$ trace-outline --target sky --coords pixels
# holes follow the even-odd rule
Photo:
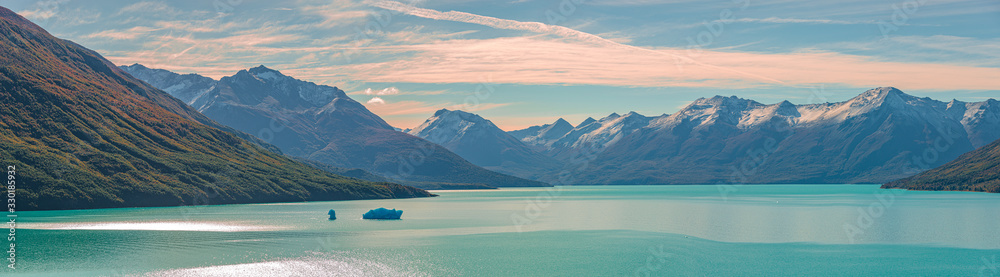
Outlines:
[[[575,125],[587,118],[634,111],[649,116],[674,113],[698,98],[733,95],[767,104],[785,100],[800,104],[844,101],[874,87],[894,86],[909,94],[941,100],[981,101],[1000,97],[1000,0],[867,0],[815,1],[769,0],[515,0],[491,1],[446,0],[400,1],[297,0],[287,1],[222,0],[168,1],[76,0],[0,0],[0,4],[30,19],[54,35],[84,45],[120,65],[139,63],[180,73],[196,73],[217,79],[261,64],[295,78],[340,88],[397,128],[414,128],[443,107],[478,113],[505,130],[515,130],[564,118]]]

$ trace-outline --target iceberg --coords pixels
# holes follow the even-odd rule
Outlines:
[[[381,208],[371,210],[363,215],[363,219],[400,219],[403,212],[402,210],[391,209],[387,209],[383,207],[379,207]]]
[[[330,209],[328,213],[329,215],[329,220],[334,220],[336,219],[335,212],[332,208],[331,211]]]

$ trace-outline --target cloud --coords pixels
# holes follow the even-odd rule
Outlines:
[[[740,71],[728,68],[711,65],[673,51],[655,51],[650,49],[623,44],[588,33],[557,25],[550,25],[538,22],[524,22],[485,16],[455,11],[444,12],[428,9],[420,8],[394,1],[377,1],[371,2],[373,6],[404,13],[414,16],[437,20],[442,20],[477,24],[499,29],[520,30],[553,35],[606,47],[621,48],[631,51],[642,52],[649,55],[665,56],[686,63],[694,64],[721,72],[733,73],[771,83],[782,83],[781,81],[749,72]]]
[[[467,82],[473,83],[485,76],[492,76],[496,82],[528,84],[581,84],[656,87],[672,86],[745,88],[775,85],[797,87],[806,87],[818,84],[844,84],[855,87],[867,87],[891,85],[913,89],[952,90],[957,89],[994,89],[1000,85],[1000,69],[957,65],[881,61],[871,57],[818,51],[772,54],[673,48],[646,48],[627,45],[573,29],[536,22],[522,22],[454,11],[445,12],[415,7],[393,1],[369,2],[374,6],[429,19],[472,23],[500,29],[527,31],[542,34],[534,36],[472,40],[455,39],[417,45],[392,46],[392,51],[417,53],[405,60],[349,65],[343,69],[370,82],[446,83]],[[770,18],[763,21],[793,22],[793,19]]]
[[[688,64],[665,55],[651,55],[622,48],[588,45],[538,37],[517,37],[479,40],[452,40],[431,44],[408,46],[406,50],[418,52],[413,57],[398,61],[357,64],[329,68],[324,70],[342,70],[346,74],[371,82],[442,83],[475,83],[487,76],[497,83],[540,84],[578,84],[638,87],[714,87],[743,88],[767,86],[774,84],[731,72],[721,72],[694,64]],[[695,56],[701,61],[779,79],[783,86],[808,87],[817,84],[844,84],[854,87],[874,87],[891,85],[908,89],[952,90],[959,89],[994,89],[1000,86],[1000,69],[929,63],[912,63],[880,61],[870,57],[818,51],[777,54],[726,52],[705,50]]]
[[[399,90],[397,88],[393,87],[389,87],[381,90],[374,90],[370,88],[367,88],[364,92],[365,95],[377,95],[381,96],[390,95],[394,95],[399,94]]]
[[[175,17],[189,12],[186,12],[170,6],[163,2],[147,1],[143,1],[126,6],[119,10],[115,15],[124,15],[147,14],[154,14],[169,17]]]
[[[767,18],[741,18],[732,20],[736,22],[755,23],[796,23],[819,24],[839,24],[843,25],[860,24],[875,24],[878,22],[873,20],[867,21],[852,21],[842,20],[820,19],[810,19],[788,18],[769,17]]]
[[[1000,67],[1000,43],[1000,39],[994,38],[976,38],[941,35],[931,36],[894,36],[887,39],[874,41],[828,43],[818,46],[835,51],[846,51],[855,52],[864,51],[885,59],[892,58],[906,58],[911,60],[991,67]]]
[[[295,8],[293,12],[281,11],[279,16],[239,17],[218,18],[216,14],[191,12],[182,19],[158,20],[142,8],[170,13],[178,11],[162,3],[144,2],[120,9],[127,12],[106,21],[119,25],[90,32],[73,32],[71,39],[92,47],[117,64],[139,63],[184,73],[196,73],[215,78],[232,75],[237,70],[260,64],[286,67],[288,73],[296,77],[373,96],[438,94],[446,92],[399,91],[391,93],[373,89],[365,94],[363,83],[477,83],[485,77],[491,77],[496,83],[558,85],[562,84],[637,87],[703,87],[736,88],[774,86],[807,87],[816,84],[845,84],[855,88],[891,85],[909,89],[954,90],[994,90],[999,86],[995,43],[944,37],[921,41],[921,37],[893,37],[892,46],[866,56],[841,53],[861,54],[846,45],[784,53],[736,52],[740,45],[699,51],[676,47],[641,47],[630,45],[630,34],[611,31],[596,35],[564,27],[535,22],[523,22],[454,11],[445,12],[418,8],[395,1],[369,2],[338,7],[343,0],[331,1],[308,1],[307,6],[324,7],[321,11]],[[388,28],[379,36],[356,41],[354,28],[316,29],[332,18],[342,18],[345,22],[363,20],[354,10],[374,6],[424,18],[475,24],[508,31],[500,32],[513,37],[489,37],[493,32],[458,24],[448,24],[478,31],[437,28],[403,24],[396,14],[397,28]],[[854,21],[821,20],[822,15],[767,16],[737,19],[750,22],[821,24],[846,24]],[[946,47],[956,52],[937,59],[912,57],[942,53]],[[919,44],[922,51],[891,51],[895,48]],[[122,23],[122,17],[138,17],[141,23]],[[675,1],[629,1],[633,4]],[[345,56],[353,59],[345,64]]]
[[[298,9],[302,15],[319,17],[321,21],[311,25],[312,27],[323,28],[331,28],[354,23],[363,19],[371,13],[365,10],[359,10],[357,9],[364,6],[359,4],[354,1],[339,0],[329,1],[324,5],[305,5]]]
[[[146,35],[152,32],[158,30],[153,28],[138,26],[125,30],[107,30],[95,33],[90,34],[85,36],[86,38],[101,39],[124,40],[133,40]]]
[[[370,104],[377,104],[384,105],[387,103],[380,97],[374,97],[365,103]]]
[[[36,21],[42,21],[47,20],[55,16],[60,13],[60,7],[65,4],[70,0],[52,0],[48,1],[38,1],[33,5],[34,9],[28,10],[23,10],[16,13],[26,18]]]

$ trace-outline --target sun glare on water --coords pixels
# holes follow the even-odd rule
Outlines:
[[[89,222],[85,223],[55,223],[25,224],[23,228],[28,229],[59,230],[131,230],[154,231],[194,231],[217,232],[267,231],[270,231],[283,229],[281,227],[273,226],[242,225],[229,223],[207,222]]]

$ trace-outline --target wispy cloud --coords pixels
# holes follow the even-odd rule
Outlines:
[[[545,34],[549,34],[607,47],[623,48],[627,50],[643,52],[648,55],[666,56],[679,61],[707,68],[714,71],[736,74],[770,83],[783,83],[779,80],[744,71],[735,70],[731,68],[721,67],[699,61],[677,53],[673,50],[659,51],[624,44],[592,34],[556,25],[550,25],[538,22],[523,22],[455,11],[444,12],[428,9],[420,8],[394,1],[376,1],[370,3],[374,6],[429,19],[462,22],[482,25],[500,29],[519,30]]]
[[[942,35],[934,35],[932,36],[894,36],[887,39],[875,41],[850,41],[824,44],[813,47],[815,49],[824,49],[831,51],[862,53],[872,56],[876,56],[884,60],[890,59],[903,60],[918,62],[987,67],[1000,67],[1000,38],[977,38]]]
[[[331,28],[344,26],[353,23],[370,15],[370,11],[358,9],[364,6],[354,1],[340,0],[334,0],[324,4],[316,5],[304,5],[298,8],[301,14],[307,16],[316,16],[322,18],[322,20],[312,25],[312,27],[321,28]]]
[[[140,63],[185,73],[194,72],[217,78],[256,64],[285,65],[289,74],[315,82],[339,86],[345,81],[391,83],[395,82],[444,84],[477,82],[484,76],[492,76],[497,83],[552,85],[600,85],[630,87],[708,87],[739,88],[769,86],[801,87],[821,83],[862,87],[891,85],[913,89],[947,90],[952,89],[995,89],[998,83],[994,43],[949,36],[899,36],[892,39],[893,47],[921,47],[921,52],[896,51],[886,54],[866,55],[845,45],[796,51],[802,48],[786,48],[766,53],[738,52],[740,48],[760,41],[699,51],[677,47],[635,46],[628,43],[648,43],[644,37],[607,28],[588,27],[602,32],[597,35],[566,27],[534,22],[526,22],[455,11],[440,11],[415,7],[395,1],[369,1],[364,4],[352,1],[309,1],[294,8],[270,8],[263,11],[282,14],[256,17],[222,16],[206,11],[193,11],[172,7],[173,3],[147,1],[112,10],[108,22],[117,22],[124,18],[138,18],[136,22],[76,35],[86,45],[104,45],[98,50],[114,62],[122,64]],[[872,23],[858,17],[832,17],[828,20],[809,12],[794,16],[759,13],[735,21],[783,24],[813,24],[846,25]],[[373,22],[371,7],[399,12],[411,16],[393,15],[395,24],[378,35],[356,40],[355,29],[343,24],[365,25]],[[955,53],[940,59],[911,59],[903,55],[933,55],[943,51]],[[693,1],[650,1],[621,2],[625,5],[668,4]],[[343,51],[359,51],[352,63],[344,64]],[[412,24],[412,16],[439,21],[428,25]],[[780,1],[757,1],[752,4],[767,7],[778,5]],[[346,85],[345,89],[362,90],[371,85]],[[155,13],[176,14],[182,18],[165,18]],[[401,91],[397,94],[419,95],[424,92]],[[593,5],[614,4],[610,2],[586,2]],[[489,27],[468,28],[466,23]],[[780,38],[767,37],[767,45]]]
[[[152,13],[172,17],[187,13],[172,7],[163,2],[151,1],[142,1],[123,7],[115,15],[141,14]]]
[[[495,82],[529,84],[580,84],[653,87],[718,87],[745,88],[774,84],[731,72],[720,72],[711,68],[680,64],[668,55],[649,55],[647,51],[637,52],[626,48],[574,43],[541,37],[516,37],[479,40],[452,40],[431,44],[407,46],[405,50],[417,52],[415,56],[402,61],[350,65],[338,68],[368,81],[379,82],[446,83],[464,82],[473,83],[487,75],[492,76]],[[697,57],[701,61],[741,71],[750,72],[779,79],[783,85],[804,87],[814,84],[844,84],[855,87],[871,87],[891,85],[912,89],[994,89],[1000,85],[1000,69],[929,63],[911,63],[879,61],[869,57],[826,52],[805,52],[781,54],[726,52],[705,50]]]
[[[756,23],[796,23],[803,24],[801,23],[810,24],[839,24],[843,25],[858,24],[877,24],[877,21],[873,20],[854,21],[825,19],[811,19],[789,18],[767,17],[769,18],[744,18],[734,19],[733,22]]]

